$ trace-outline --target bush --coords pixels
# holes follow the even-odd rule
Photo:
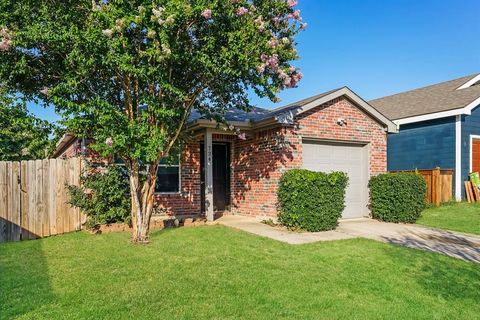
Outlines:
[[[82,175],[80,186],[68,186],[68,189],[70,198],[69,203],[73,206],[81,209],[87,216],[86,228],[92,228],[100,224],[105,224],[119,222],[130,223],[130,195],[128,177],[125,168],[118,166],[109,166],[106,168],[91,168]]]
[[[329,173],[317,172],[301,169],[295,169],[286,172],[280,180],[278,192],[279,206],[278,218],[281,223],[290,229],[303,229],[309,231],[322,231],[331,230],[336,227],[344,209],[345,191],[348,182],[348,178],[346,174],[342,172],[335,172]]]
[[[426,184],[421,175],[414,173],[387,173],[372,177],[369,182],[370,194],[370,207],[373,218],[379,220],[387,222],[393,222],[414,223],[420,216],[421,212],[425,209],[426,205],[425,197],[426,191]]]

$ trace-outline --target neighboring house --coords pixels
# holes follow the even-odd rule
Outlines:
[[[460,200],[464,197],[463,181],[468,180],[469,172],[480,172],[480,107],[480,75],[472,75],[370,101],[369,103],[399,126],[399,133],[388,137],[388,170],[428,169],[438,167],[445,169],[455,169],[454,190],[455,199]]]
[[[231,109],[226,115],[226,120],[246,134],[246,140],[241,139],[232,132],[217,129],[216,123],[193,113],[187,128],[194,133],[195,139],[184,146],[180,162],[175,165],[162,165],[159,169],[156,190],[157,212],[173,215],[196,215],[202,212],[211,220],[215,213],[228,213],[255,216],[277,216],[277,201],[276,192],[279,179],[286,170],[294,168],[304,168],[321,171],[345,171],[349,177],[349,185],[346,192],[346,207],[343,214],[344,218],[368,216],[368,181],[370,176],[386,171],[387,132],[396,132],[396,125],[349,89],[345,87],[315,96],[284,107],[271,110],[256,108],[249,113]],[[58,144],[55,157],[70,156],[88,152],[81,140],[66,135]]]

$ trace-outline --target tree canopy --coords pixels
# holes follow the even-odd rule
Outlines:
[[[157,165],[186,138],[185,126],[193,109],[225,126],[224,115],[229,108],[249,110],[248,91],[277,102],[277,94],[283,89],[297,86],[303,74],[289,62],[298,58],[295,46],[295,35],[307,25],[302,23],[296,0],[78,0],[1,0],[0,5],[0,77],[12,91],[20,91],[26,98],[40,99],[46,103],[52,103],[63,116],[63,124],[77,135],[94,139],[93,148],[104,156],[115,154],[123,159],[131,174],[132,204],[132,221],[143,220],[143,212],[151,211]],[[148,174],[145,180],[139,179],[140,166],[148,165]]]
[[[46,121],[36,117],[28,111],[25,103],[5,94],[0,91],[0,160],[5,161],[13,161],[39,159],[47,157],[49,148],[52,143],[49,137],[53,130],[53,125]]]

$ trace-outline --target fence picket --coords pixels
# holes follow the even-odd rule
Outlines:
[[[13,162],[12,164],[11,183],[11,187],[12,191],[11,196],[11,224],[12,229],[11,241],[17,241],[21,240],[21,205],[20,200],[21,202],[20,181],[20,162]]]
[[[6,242],[8,237],[7,230],[7,225],[8,219],[7,214],[8,210],[7,205],[7,192],[2,192],[0,194],[0,242]],[[6,178],[6,162],[0,162],[0,188],[2,191],[6,191],[7,187]]]
[[[49,226],[49,231],[50,235],[57,235],[56,223],[56,219],[57,215],[56,210],[56,189],[55,182],[56,184],[57,165],[56,167],[57,161],[54,159],[50,159],[49,162],[48,179],[49,185],[48,204]]]
[[[21,161],[21,176],[20,180],[21,198],[20,197],[21,205],[21,239],[26,240],[30,238],[30,234],[29,225],[31,218],[29,214],[29,196],[28,189],[29,191],[28,180],[28,161]]]
[[[0,161],[0,242],[13,241],[32,239],[74,231],[81,230],[85,217],[78,208],[71,207],[68,203],[68,193],[65,185],[80,185],[81,159],[77,158],[65,159],[52,159],[11,162]]]

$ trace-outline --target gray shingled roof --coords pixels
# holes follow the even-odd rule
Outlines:
[[[392,120],[393,120],[457,109],[465,107],[480,97],[480,84],[463,89],[455,90],[478,75],[476,74],[460,78],[397,94],[369,101],[369,104],[376,108],[380,112]]]
[[[272,110],[256,107],[254,108],[248,113],[242,110],[234,108],[229,109],[224,118],[228,121],[248,121],[257,122],[280,115],[280,114],[287,113],[303,106],[309,103],[325,96],[339,90],[339,88],[310,97]],[[189,120],[192,121],[200,119],[204,119],[205,117],[195,110],[193,110]]]

